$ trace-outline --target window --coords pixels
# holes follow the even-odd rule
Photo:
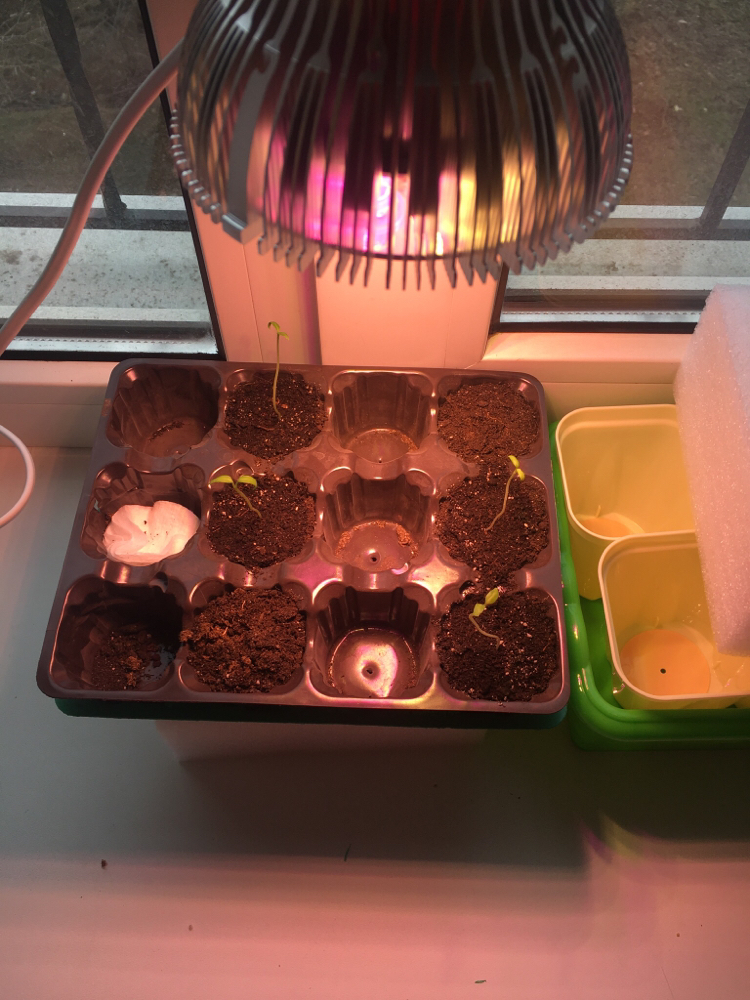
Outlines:
[[[657,322],[661,330],[691,330],[710,290],[717,281],[750,283],[750,62],[748,55],[750,4],[733,0],[612,0],[627,41],[633,84],[634,169],[620,206],[595,237],[537,271],[509,277],[498,330],[515,330],[530,326],[638,329]]]
[[[54,246],[90,157],[111,121],[152,66],[141,7],[136,0],[16,0],[0,13],[0,316],[5,319],[35,279]],[[170,159],[163,108],[153,105],[129,138],[112,168],[84,233],[58,285],[8,352],[9,357],[65,356],[120,357],[135,353],[216,354],[218,350],[188,214]]]
[[[635,164],[622,204],[595,237],[536,271],[509,276],[490,328],[500,333],[526,329],[690,332],[714,282],[750,282],[750,62],[747,58],[750,4],[731,0],[612,0],[626,37],[633,76]],[[84,115],[89,128],[80,129],[71,95],[88,86],[104,127],[151,68],[146,0],[17,0],[0,14],[0,316],[7,316],[48,256],[87,161],[87,144],[96,144],[95,114]],[[198,246],[169,157],[163,111],[155,105],[138,125],[114,165],[110,181],[60,283],[8,354],[37,357],[75,351],[77,356],[116,357],[134,353],[216,354],[218,328]],[[268,318],[302,330],[296,361],[318,358],[318,317],[327,322],[320,281],[294,278],[280,265],[271,275],[250,245],[229,251],[208,219],[198,219],[228,355],[237,358],[272,357],[273,339],[264,340]],[[147,0],[163,52],[168,49],[163,36],[180,37],[195,0]],[[323,358],[330,354],[328,330],[321,329]],[[472,342],[468,359],[457,353],[462,365],[479,356]],[[55,24],[57,51],[48,24]],[[441,364],[455,355],[446,349]],[[453,337],[464,344],[463,330]]]

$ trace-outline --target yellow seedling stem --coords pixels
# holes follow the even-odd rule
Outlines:
[[[519,481],[525,480],[525,474],[520,468],[520,464],[517,458],[511,454],[508,457],[514,468],[507,481],[505,489],[503,504],[501,510],[493,519],[489,526],[483,530],[488,533],[493,528],[497,521],[504,513],[506,509],[509,496],[509,491],[511,483],[514,477],[518,477]]]
[[[495,641],[497,649],[502,643],[502,639],[498,636],[483,629],[478,623],[477,618],[490,606],[494,604],[498,601],[500,594],[498,588],[493,588],[485,597],[484,602],[476,603],[473,610],[469,615],[470,620],[476,629],[485,636]]]
[[[277,387],[280,368],[280,339],[283,337],[288,339],[288,334],[282,331],[278,323],[271,320],[268,324],[268,329],[273,328],[276,334],[276,366],[273,383],[272,394],[272,402],[273,408],[276,413],[279,420],[283,419],[277,404]]]

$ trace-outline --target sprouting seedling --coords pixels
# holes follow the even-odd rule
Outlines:
[[[483,629],[478,623],[477,619],[487,608],[495,604],[499,600],[500,593],[498,588],[494,588],[486,594],[483,602],[475,603],[473,611],[469,613],[470,620],[476,629],[485,636],[494,640],[498,648],[502,643],[502,639],[496,635]]]
[[[514,467],[507,481],[505,489],[503,505],[500,511],[493,519],[489,526],[485,528],[485,532],[489,532],[494,526],[498,519],[504,514],[508,502],[510,485],[513,479],[516,475],[521,482],[525,479],[525,473],[521,470],[519,461],[514,455],[507,456]]]
[[[225,474],[216,477],[210,480],[208,485],[217,484],[230,484],[236,494],[242,498],[247,504],[250,509],[262,518],[260,511],[252,504],[249,498],[244,491],[240,488],[240,484],[250,485],[253,489],[258,487],[257,480],[252,475],[246,474],[239,475],[236,479],[229,475]]]
[[[280,325],[276,321],[271,321],[267,324],[269,329],[273,328],[276,334],[277,339],[276,344],[276,367],[273,384],[272,393],[272,402],[273,408],[280,420],[283,418],[278,408],[277,401],[277,388],[280,366],[280,339],[283,337],[288,339],[288,334],[280,329]]]

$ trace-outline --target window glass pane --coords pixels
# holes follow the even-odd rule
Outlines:
[[[120,109],[153,67],[137,0],[16,0],[0,12],[0,316],[7,316],[40,271],[53,246],[93,150]],[[117,157],[102,197],[98,198],[89,223],[62,279],[13,347],[42,352],[54,346],[117,354],[151,349],[190,353],[216,350],[203,286],[179,184],[170,161],[164,112],[158,101],[147,111]],[[131,333],[115,329],[118,323],[127,324]]]
[[[704,205],[750,95],[750,4],[744,0],[612,0],[628,46],[633,86],[633,129],[635,149],[634,169],[622,203],[649,205]],[[750,178],[746,177],[738,193],[742,204],[750,204]]]
[[[628,47],[632,75],[634,167],[619,208],[594,237],[536,271],[509,277],[501,326],[519,323],[652,323],[692,325],[695,321],[710,290],[717,281],[750,282],[750,169],[745,168],[731,198],[721,231],[700,230],[700,219],[750,97],[750,3],[743,0],[612,0]]]

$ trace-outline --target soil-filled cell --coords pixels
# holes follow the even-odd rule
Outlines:
[[[539,565],[549,560],[550,525],[548,501],[544,485],[536,478],[527,476],[521,481],[514,473],[510,462],[501,475],[486,475],[462,481],[441,499],[435,527],[437,536],[453,558],[468,565],[477,575],[480,588],[487,590],[499,585],[507,585],[513,572],[531,564]]]
[[[282,369],[279,373],[276,390],[275,408],[273,390],[275,371],[261,370],[253,372],[247,381],[239,375],[239,381],[229,390],[225,409],[224,430],[232,445],[260,458],[275,461],[297,450],[309,447],[324,427],[326,420],[325,397],[318,387],[304,378],[301,374]]]
[[[402,588],[391,592],[358,591],[348,586],[343,592],[337,587],[324,608],[316,617],[314,632],[314,658],[313,683],[325,693],[356,698],[413,698],[422,693],[428,679],[425,675],[425,661],[428,645],[425,641],[430,616],[420,609],[417,601],[406,596]]]
[[[530,590],[504,595],[475,618],[469,615],[475,607],[475,598],[469,597],[452,607],[440,621],[436,643],[444,683],[451,692],[470,698],[500,702],[513,701],[550,700],[558,695],[562,684],[556,609],[551,597],[543,591]]]
[[[106,557],[104,534],[113,514],[123,506],[134,505],[150,507],[160,500],[181,505],[197,517],[201,517],[201,490],[205,483],[204,473],[198,466],[183,465],[167,473],[147,473],[136,470],[121,463],[114,463],[101,471],[95,480],[87,507],[81,539],[81,547],[86,554],[97,559]]]
[[[439,389],[438,432],[448,448],[465,461],[479,464],[481,470],[497,471],[505,467],[508,455],[522,457],[536,454],[542,446],[542,426],[536,389],[529,383],[519,379],[505,380],[471,377],[458,381],[454,375],[443,381]]]
[[[68,593],[56,641],[51,676],[60,687],[72,689],[90,689],[104,691],[154,691],[166,681],[172,661],[179,646],[183,607],[186,599],[184,587],[172,579],[153,586],[132,586],[117,584],[95,577],[87,577],[76,582]]]
[[[267,693],[293,689],[301,678],[302,661],[306,644],[306,617],[290,595],[277,588],[267,590],[235,589],[216,579],[203,582],[194,592],[191,601],[194,611],[192,622],[181,634],[188,652],[180,674],[184,683],[195,690],[242,693]]]
[[[316,519],[315,496],[309,492],[307,486],[290,475],[282,476],[268,475],[253,477],[258,485],[239,481],[238,477],[243,471],[242,466],[236,465],[220,471],[233,478],[234,484],[213,484],[211,488],[211,502],[206,529],[206,540],[213,551],[254,572],[300,555],[312,537]]]
[[[218,417],[218,397],[221,378],[213,369],[139,365],[125,371],[122,375],[113,401],[107,432],[110,441],[117,446],[129,448],[146,455],[161,458],[181,455],[200,443],[215,425]]]
[[[429,431],[431,388],[429,381],[416,375],[381,372],[360,373],[338,376],[333,385],[333,430],[341,445],[367,461],[383,464],[400,458],[409,452],[417,450]]]
[[[405,568],[413,558],[429,530],[428,511],[429,497],[425,495],[403,475],[391,480],[366,480],[355,474],[326,495],[323,522],[323,534],[337,560],[371,572]]]

